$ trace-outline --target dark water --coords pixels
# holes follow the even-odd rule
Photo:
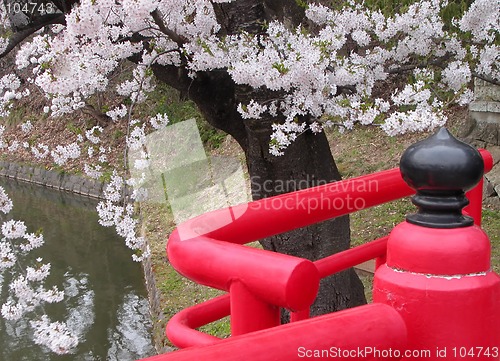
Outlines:
[[[49,360],[67,361],[72,360],[106,360],[127,361],[154,355],[151,337],[151,324],[141,266],[131,260],[131,253],[113,230],[99,225],[95,209],[96,201],[86,198],[0,178],[0,185],[4,187],[14,203],[14,207],[8,217],[24,221],[30,233],[42,228],[46,245],[32,252],[33,258],[42,257],[44,262],[50,262],[52,266],[47,285],[55,285],[66,290],[66,298],[58,304],[49,305],[44,308],[53,321],[67,320],[71,329],[76,329],[81,342],[74,354],[59,356],[34,343],[31,335],[32,331],[26,319],[11,323],[0,317],[0,361]],[[0,275],[0,305],[6,300],[11,274],[7,271]]]

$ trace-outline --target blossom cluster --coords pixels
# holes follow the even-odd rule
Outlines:
[[[143,101],[154,87],[153,75],[149,68],[152,64],[186,66],[196,77],[196,72],[217,69],[226,70],[235,82],[257,88],[264,87],[284,95],[273,101],[261,102],[252,100],[237,107],[243,119],[258,119],[267,113],[273,117],[282,114],[284,121],[276,126],[271,141],[271,151],[279,155],[304,129],[290,125],[305,115],[315,118],[315,132],[328,125],[337,125],[349,130],[356,124],[377,124],[392,134],[416,130],[430,129],[443,123],[442,110],[437,106],[435,94],[417,107],[403,107],[390,100],[388,106],[377,106],[387,99],[372,99],[375,86],[406,66],[433,69],[434,75],[421,90],[426,92],[437,83],[441,93],[448,91],[456,103],[465,104],[473,98],[468,86],[474,72],[493,79],[499,79],[498,59],[499,48],[495,40],[498,34],[499,18],[496,0],[476,0],[460,19],[454,19],[455,28],[446,27],[440,15],[448,3],[444,0],[422,0],[410,5],[405,11],[390,17],[350,0],[340,10],[316,4],[309,4],[305,14],[314,25],[315,31],[301,27],[294,29],[278,21],[269,22],[264,33],[256,35],[244,32],[222,37],[213,2],[206,0],[132,0],[128,1],[82,0],[66,17],[66,27],[57,25],[51,33],[41,33],[23,44],[16,57],[16,64],[21,69],[31,67],[34,75],[32,81],[46,93],[52,105],[45,109],[53,115],[60,115],[83,107],[88,97],[109,87],[109,77],[124,59],[134,56],[141,59],[130,77],[116,87],[117,93],[133,102]],[[14,78],[0,83],[0,91],[4,99],[0,104],[0,111],[6,112],[12,99],[22,96]],[[145,48],[130,39],[134,32],[150,40],[150,46]],[[113,121],[125,117],[125,108],[121,106],[108,112]],[[404,97],[406,87],[396,90]]]
[[[15,139],[10,141],[5,138],[5,127],[0,125],[0,148],[14,154],[20,149],[28,149],[37,160],[46,160],[50,157],[53,162],[60,166],[64,166],[68,161],[81,158],[85,152],[88,158],[82,170],[85,174],[94,179],[99,179],[103,174],[102,170],[107,163],[108,155],[111,149],[100,144],[100,136],[103,132],[103,128],[99,126],[95,126],[87,130],[84,135],[78,135],[74,141],[65,145],[56,145],[52,146],[42,143],[31,144],[25,141],[22,143]],[[29,135],[37,127],[37,123],[34,124],[30,121],[26,121],[20,125],[21,132],[25,135]]]
[[[143,237],[137,235],[137,229],[138,221],[135,217],[135,212],[132,202],[124,205],[119,203],[125,201],[126,185],[126,181],[115,172],[105,189],[105,200],[98,203],[97,210],[99,217],[99,223],[104,226],[109,227],[114,227],[118,235],[124,238],[126,246],[137,252],[131,256],[133,260],[139,262],[150,255],[150,250]]]
[[[76,159],[80,157],[80,148],[78,144],[74,142],[66,146],[57,145],[55,149],[50,152],[56,164],[61,165],[65,164],[69,159]]]
[[[78,344],[78,339],[71,331],[65,323],[59,322],[50,322],[49,318],[45,315],[38,319],[30,322],[30,323],[34,330],[34,342],[37,344],[46,346],[53,352],[57,354],[66,354],[76,347]]]
[[[35,314],[36,319],[30,322],[35,334],[34,342],[48,347],[53,351],[60,354],[69,352],[77,345],[78,340],[67,327],[65,323],[59,322],[51,322],[45,314],[40,315],[40,311],[43,311],[43,304],[59,302],[64,298],[64,293],[55,286],[47,289],[44,284],[50,273],[50,263],[43,263],[42,258],[37,258],[34,266],[21,267],[27,253],[34,249],[41,247],[44,243],[43,234],[29,233],[23,221],[9,220],[2,223],[1,227],[0,252],[0,271],[10,270],[14,276],[9,286],[9,295],[7,301],[1,305],[0,312],[3,318],[7,320],[17,320],[28,314]],[[2,186],[0,188],[0,211],[5,214],[9,213],[13,206],[12,202]],[[16,265],[19,270],[15,271]]]
[[[4,117],[8,115],[14,104],[13,101],[18,100],[26,96],[30,95],[29,89],[21,90],[21,82],[19,78],[14,74],[8,74],[0,78],[0,117]],[[0,46],[1,48],[1,41]]]

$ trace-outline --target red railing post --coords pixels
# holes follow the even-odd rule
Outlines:
[[[180,348],[184,348],[196,346],[209,345],[221,340],[219,338],[196,330],[197,328],[218,320],[230,315],[230,306],[229,293],[221,296],[214,298],[197,305],[192,306],[179,312],[171,318],[166,327],[166,335],[173,344]]]
[[[481,178],[479,182],[476,186],[466,193],[467,197],[470,202],[469,205],[464,208],[464,213],[468,214],[474,219],[474,223],[478,226],[481,226],[482,210],[483,188],[484,182],[484,178]],[[484,150],[480,150],[483,159],[484,165],[484,173],[488,172],[492,169],[493,165],[493,159],[490,153]]]
[[[308,309],[306,309],[301,311],[295,312],[290,312],[290,322],[295,322],[307,319],[310,317],[310,310]]]
[[[277,326],[280,324],[280,310],[277,306],[267,303],[255,295],[240,281],[237,280],[232,282],[230,287],[231,307],[231,335],[235,336],[247,333]]]
[[[482,179],[484,166],[483,160],[476,150],[452,137],[446,130],[442,129],[435,135],[408,148],[402,156],[400,166],[404,179],[418,191],[412,202],[419,207],[418,213],[409,215],[406,221],[395,227],[391,233],[387,245],[387,263],[377,269],[374,279],[373,302],[389,305],[399,312],[408,328],[408,349],[413,350],[432,350],[425,360],[485,360],[498,359],[500,350],[500,277],[491,270],[489,238],[471,219],[460,211],[468,202],[463,193]],[[473,198],[472,205],[480,204],[479,200]],[[476,209],[475,217],[480,217],[480,209]],[[407,357],[406,359],[420,359],[420,357]]]
[[[328,360],[332,359],[373,361],[378,360],[399,360],[406,346],[407,330],[401,316],[392,307],[381,304],[371,304],[313,318],[222,340],[212,345],[191,348],[149,358],[146,361],[287,361],[316,360]],[[391,349],[391,355],[385,355]],[[378,354],[384,351],[384,357]]]

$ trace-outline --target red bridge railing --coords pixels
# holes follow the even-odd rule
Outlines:
[[[318,290],[320,279],[372,259],[377,259],[376,268],[385,262],[388,236],[313,262],[305,259],[243,246],[247,243],[402,198],[416,193],[403,181],[399,168],[390,170],[294,192],[208,213],[181,224],[170,236],[167,247],[170,262],[179,273],[198,283],[229,292],[227,294],[188,308],[175,315],[168,324],[166,332],[170,341],[178,347],[191,349],[149,358],[150,361],[214,359],[242,346],[245,351],[244,360],[265,360],[266,347],[285,338],[296,347],[307,347],[310,338],[310,347],[320,348],[326,323],[342,329],[341,335],[329,335],[329,345],[334,337],[344,347],[359,345],[359,325],[366,330],[378,330],[363,333],[363,342],[385,349],[403,347],[406,341],[406,327],[396,311],[384,304],[374,304],[319,317],[303,322],[294,322],[269,331],[280,324],[280,308],[291,310],[291,321],[306,320]],[[231,316],[231,339],[222,340],[195,329],[229,315]],[[475,224],[481,225],[482,181],[467,194],[471,204],[463,211],[474,218]],[[492,157],[487,151],[481,150],[486,172],[491,170],[493,163]],[[296,357],[288,356],[284,350],[279,360],[296,359],[298,350],[291,350]],[[297,333],[296,327],[300,327],[300,342],[291,340]],[[358,339],[354,344],[348,339],[355,335]],[[222,342],[224,346],[218,351],[217,345]],[[242,344],[252,344],[251,356],[248,346]]]

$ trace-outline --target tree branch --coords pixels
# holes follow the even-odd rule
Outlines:
[[[112,118],[107,115],[99,111],[89,104],[85,104],[85,106],[81,109],[82,113],[92,116],[98,123],[100,125],[104,127],[105,127],[110,124],[111,119]]]
[[[157,10],[152,11],[152,16],[154,20],[156,25],[158,25],[159,29],[180,47],[186,43],[187,39],[179,35],[165,26],[165,24],[163,21],[161,13]]]
[[[58,9],[64,13],[69,13],[74,5],[77,3],[79,3],[79,0],[52,0],[52,2]]]
[[[471,74],[475,77],[483,80],[487,82],[495,85],[500,86],[500,81],[497,80],[491,77],[486,75],[480,74],[474,71],[472,71]]]
[[[4,57],[18,45],[28,37],[45,26],[50,25],[56,24],[60,24],[65,25],[66,23],[64,14],[49,14],[42,17],[35,22],[33,22],[30,26],[15,32],[13,36],[9,39],[9,43],[2,53],[0,53],[0,58]]]
[[[431,61],[414,64],[403,65],[403,66],[393,69],[389,69],[387,72],[390,74],[399,74],[416,69],[419,68],[417,69],[425,68],[429,66],[436,66],[440,68],[444,68],[444,66],[445,62],[451,58],[451,54],[447,53],[447,54],[440,58]]]
[[[451,58],[451,54],[446,54],[446,55],[438,59],[429,62],[425,62],[417,64],[411,64],[388,70],[388,74],[401,74],[401,73],[413,70],[417,68],[424,68],[430,66],[430,65],[439,67],[440,68],[445,68],[445,62]],[[500,85],[500,81],[497,80],[487,75],[485,75],[472,71],[471,73],[473,77],[481,79],[489,83],[496,85]]]

